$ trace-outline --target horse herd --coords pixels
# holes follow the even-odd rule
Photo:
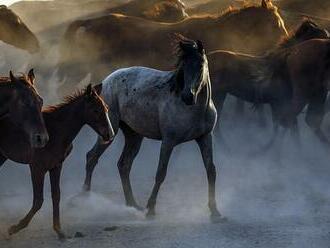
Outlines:
[[[15,76],[11,71],[9,77],[0,77],[0,167],[7,159],[29,165],[33,187],[33,204],[26,216],[17,224],[10,227],[8,231],[11,236],[26,227],[43,204],[43,192],[45,176],[49,171],[53,204],[53,227],[59,238],[66,238],[61,228],[59,207],[60,197],[60,177],[63,163],[72,150],[72,142],[84,125],[88,125],[98,134],[99,138],[93,148],[87,153],[86,174],[84,189],[90,190],[93,171],[101,155],[111,144],[119,129],[124,133],[125,144],[118,163],[118,168],[127,205],[142,210],[135,199],[130,180],[130,173],[133,162],[139,151],[144,137],[161,141],[159,162],[154,185],[147,204],[147,217],[154,217],[157,197],[161,186],[165,179],[169,160],[175,145],[195,140],[200,149],[208,180],[208,203],[212,220],[219,221],[223,219],[217,207],[215,187],[216,177],[216,167],[213,160],[213,131],[216,125],[219,127],[220,116],[226,96],[230,94],[259,106],[268,104],[271,108],[275,132],[280,127],[292,130],[298,141],[299,135],[297,116],[307,107],[306,122],[320,140],[329,146],[329,141],[320,129],[325,112],[325,104],[329,87],[330,73],[330,41],[328,32],[309,20],[305,20],[293,33],[276,46],[263,55],[257,56],[223,50],[205,51],[203,36],[199,41],[174,32],[171,39],[177,60],[174,70],[163,71],[147,67],[136,66],[118,69],[103,79],[102,83],[94,86],[88,85],[85,89],[70,95],[60,104],[42,109],[43,101],[36,89],[34,71],[30,70],[27,75]],[[173,49],[167,45],[158,49],[161,52],[169,54]],[[156,60],[161,64],[166,63],[166,57],[159,56]]]

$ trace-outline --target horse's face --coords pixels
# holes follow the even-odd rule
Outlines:
[[[309,20],[307,20],[303,22],[296,32],[295,36],[297,37],[295,38],[304,41],[302,40],[316,39],[314,38],[324,39],[328,39],[330,36],[329,37],[329,32],[325,29],[320,28],[318,25],[313,22]]]
[[[199,41],[191,43],[186,43],[180,42],[180,47],[182,51],[182,76],[181,74],[182,86],[181,97],[185,104],[190,105],[196,104],[198,96],[201,90],[206,84],[209,78],[208,63],[202,43]]]
[[[41,110],[42,109],[43,101],[33,86],[35,78],[33,71],[31,69],[27,77],[23,77],[17,78],[10,72],[10,80],[14,87],[14,92],[11,98],[11,101],[8,113],[8,117],[12,123],[19,125],[27,135],[28,135],[31,147],[36,148],[42,148],[48,143],[49,137],[46,129]]]
[[[19,48],[29,51],[30,53],[34,53],[39,51],[39,42],[35,35],[29,29],[13,11],[2,5],[0,8],[0,27],[1,39],[5,42]]]
[[[102,138],[105,143],[112,141],[115,135],[108,115],[108,108],[106,104],[92,87],[93,86],[89,85],[86,90],[85,95],[86,104],[85,109],[85,115],[86,123],[93,128],[94,131]]]

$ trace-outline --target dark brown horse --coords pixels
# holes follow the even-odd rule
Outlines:
[[[37,92],[34,86],[35,78],[33,70],[31,69],[27,76],[23,75],[19,77],[15,77],[11,71],[9,77],[0,77],[0,123],[8,122],[17,127],[26,135],[29,146],[36,148],[45,146],[48,140],[48,136],[42,116],[41,111],[43,101]],[[8,132],[4,129],[1,129],[1,132]],[[16,142],[9,141],[7,145]],[[1,141],[4,137],[0,135]]]
[[[226,94],[230,93],[244,100],[258,104],[270,104],[274,122],[282,126],[291,128],[296,131],[297,120],[297,116],[307,104],[306,121],[308,125],[322,141],[328,142],[321,131],[320,127],[324,114],[324,102],[327,95],[328,87],[330,59],[330,39],[313,39],[299,43],[294,46],[285,46],[290,42],[290,38],[277,49],[262,57],[257,57],[249,55],[232,53],[227,51],[216,51],[210,54],[210,61],[213,61],[211,67],[214,89],[217,94],[215,100],[217,106],[220,112]]]
[[[73,22],[65,33],[60,50],[59,75],[61,79],[67,78],[69,82],[78,82],[92,71],[93,81],[99,81],[110,71],[119,67],[141,65],[166,70],[172,69],[171,42],[170,34],[181,33],[196,40],[203,40],[208,50],[225,49],[260,54],[273,47],[282,36],[287,34],[284,24],[275,6],[271,4],[264,4],[230,10],[219,16],[206,16],[192,17],[180,22],[172,24],[153,22],[139,18],[114,14],[102,17]],[[74,86],[66,82],[59,91],[63,92],[70,91]]]
[[[23,22],[14,12],[3,5],[0,5],[0,40],[6,43],[14,46],[21,49],[26,50],[31,53],[35,53],[35,52],[39,51],[39,42],[37,38]]]
[[[114,133],[108,117],[108,110],[107,106],[89,84],[86,90],[71,96],[64,102],[56,106],[49,107],[43,111],[43,115],[49,135],[49,141],[45,147],[40,149],[33,149],[29,146],[27,137],[20,129],[7,122],[1,122],[0,125],[1,138],[0,142],[1,152],[1,166],[7,158],[19,163],[30,164],[31,177],[33,186],[33,204],[31,209],[27,215],[16,225],[12,226],[8,231],[10,235],[18,232],[27,226],[33,217],[43,204],[43,191],[45,174],[49,172],[50,177],[53,205],[53,227],[60,239],[65,237],[61,230],[59,214],[60,188],[60,176],[63,162],[70,153],[72,149],[72,143],[74,139],[85,124],[89,125],[105,142],[109,142],[113,139]]]
[[[314,22],[306,18],[298,27],[293,30],[289,36],[283,37],[280,43],[273,49],[268,52],[264,57],[265,63],[271,62],[272,58],[271,54],[274,54],[281,49],[290,47],[300,43],[307,40],[317,38],[326,39],[330,38],[329,32],[327,30],[320,27]],[[236,87],[241,90],[240,84],[249,84],[243,81],[247,79],[243,77],[242,78],[238,77],[236,81],[237,86],[231,79],[225,82],[220,82],[224,84],[220,87],[229,89],[230,88]],[[244,108],[244,101],[240,100],[240,97],[238,97],[235,110],[237,115],[240,116],[242,115]],[[265,123],[265,116],[263,112],[263,105],[258,105],[258,111],[260,122],[261,124]],[[221,69],[217,67],[221,65],[222,62],[216,58],[218,61],[211,60],[210,66],[217,70],[217,73],[221,73]],[[217,92],[215,96],[217,98],[219,97],[220,101],[224,97],[222,88],[221,92]],[[233,66],[233,70],[235,67],[235,59],[233,60],[229,59],[229,63],[223,62]],[[211,58],[219,55],[224,51],[219,51],[217,52],[212,52]],[[220,90],[218,84],[215,88]],[[226,70],[231,70],[227,66]],[[237,58],[240,56],[237,54]],[[220,113],[221,111],[221,105],[220,107]],[[254,71],[250,73],[255,73]],[[213,67],[212,62],[214,65]],[[235,74],[235,72],[232,73]]]

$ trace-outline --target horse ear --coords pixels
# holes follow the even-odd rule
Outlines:
[[[205,50],[204,52],[204,48],[202,42],[200,40],[196,40],[198,41],[195,43],[197,43],[197,47],[200,54],[204,54]]]
[[[31,69],[28,73],[28,78],[31,84],[33,85],[35,81],[35,78],[34,69]]]
[[[16,82],[17,80],[15,76],[14,76],[12,71],[10,69],[9,75],[11,82]]]

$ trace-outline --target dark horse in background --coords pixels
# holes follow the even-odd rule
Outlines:
[[[256,54],[262,54],[274,46],[279,39],[287,33],[284,23],[275,6],[268,2],[262,0],[262,4],[236,9],[230,9],[221,15],[213,16],[197,16],[188,18],[183,21],[171,24],[154,22],[139,18],[114,14],[92,19],[75,21],[68,28],[61,43],[59,65],[59,79],[65,82],[60,89],[60,93],[71,91],[75,85],[90,73],[94,82],[100,81],[112,70],[122,67],[141,65],[168,71],[173,68],[172,57],[169,53],[171,49],[171,40],[170,36],[174,33],[181,33],[196,40],[202,40],[209,51],[220,49],[225,49]]]
[[[109,115],[116,134],[119,128],[123,131],[125,138],[125,145],[118,164],[120,176],[127,205],[139,208],[134,198],[129,177],[133,161],[140,149],[141,144],[144,137],[162,141],[158,167],[154,186],[147,205],[148,211],[147,216],[153,216],[155,212],[156,199],[161,186],[165,179],[170,157],[174,147],[182,143],[195,140],[199,146],[207,173],[209,198],[208,204],[212,218],[221,219],[216,203],[215,194],[216,169],[213,162],[212,131],[216,121],[216,111],[213,105],[207,58],[202,43],[191,40],[178,35],[177,39],[178,47],[178,60],[176,69],[172,71],[161,71],[144,67],[132,67],[115,71],[111,74],[98,87],[105,101],[111,107]],[[110,144],[102,144],[100,138],[93,148],[87,155],[85,189],[90,190],[92,173],[99,158]]]
[[[224,92],[228,90],[230,94],[235,95],[233,88],[238,87],[237,91],[242,89],[241,85],[246,78],[234,75],[235,67],[237,60],[230,59],[236,56],[229,56],[229,62],[219,61],[219,58],[216,58],[217,61],[211,60],[210,66],[215,72],[211,75],[217,77],[219,73],[224,73],[224,70],[229,71],[231,66],[233,69],[232,75],[226,75],[226,82],[217,83],[217,87],[214,88],[215,92],[218,111],[221,112],[222,107],[225,96]],[[277,50],[293,46],[307,40],[312,39],[318,38],[322,39],[326,39],[330,38],[329,32],[327,30],[320,27],[314,22],[308,19],[306,19],[288,36],[283,37],[282,41],[272,50],[268,54],[273,53]],[[266,122],[266,116],[264,112],[264,105],[255,105],[257,111],[259,115],[259,125],[264,126]],[[237,103],[236,101],[235,111],[238,116],[242,115],[244,111],[244,101],[238,96]],[[220,56],[223,51],[216,51],[209,54],[211,58],[215,57]],[[236,80],[236,84],[232,81]],[[237,59],[239,56],[237,53]],[[218,80],[213,80],[216,82]]]
[[[330,39],[313,39],[301,42],[295,45],[295,37],[298,32],[292,37],[284,41],[278,48],[273,50],[264,56],[259,57],[243,54],[239,54],[226,51],[217,51],[210,53],[210,57],[213,82],[213,86],[215,93],[215,101],[220,112],[227,93],[234,95],[244,100],[257,104],[269,104],[271,108],[273,120],[275,127],[281,126],[291,128],[294,134],[298,135],[297,117],[304,107],[307,105],[306,122],[321,141],[328,143],[320,127],[324,114],[325,101],[328,89],[330,58]],[[328,33],[324,31],[315,29],[317,34]],[[304,22],[303,26],[312,24]]]
[[[56,106],[52,106],[45,109],[42,114],[49,134],[49,141],[45,147],[36,149],[30,147],[28,138],[22,130],[18,127],[14,126],[9,122],[0,122],[0,167],[8,159],[12,160],[16,162],[30,165],[30,169],[33,188],[33,202],[32,207],[28,214],[16,225],[12,226],[8,231],[10,235],[16,233],[27,226],[33,217],[43,204],[43,191],[45,174],[49,171],[53,204],[53,227],[60,239],[65,237],[61,230],[59,213],[60,191],[60,178],[63,162],[70,153],[72,149],[72,143],[74,139],[85,124],[89,125],[96,132],[102,137],[103,142],[110,142],[114,136],[113,130],[107,114],[108,110],[107,106],[93,89],[90,84],[85,90],[68,97],[66,101]]]
[[[39,52],[39,42],[36,36],[32,32],[25,24],[13,11],[9,9],[4,5],[0,5],[0,40],[8,44],[13,46],[27,51],[31,53]]]
[[[48,135],[41,112],[43,101],[37,92],[34,86],[35,82],[35,77],[32,68],[27,75],[23,75],[19,77],[15,77],[11,71],[9,77],[0,77],[0,123],[8,122],[12,126],[20,127],[21,132],[23,132],[27,138],[30,147],[37,148],[45,146],[48,141]],[[1,129],[1,133],[6,133],[7,129]],[[0,142],[3,141],[3,136],[0,134]],[[7,145],[13,144],[13,141],[9,141]],[[0,158],[0,163],[2,162],[2,158]]]

